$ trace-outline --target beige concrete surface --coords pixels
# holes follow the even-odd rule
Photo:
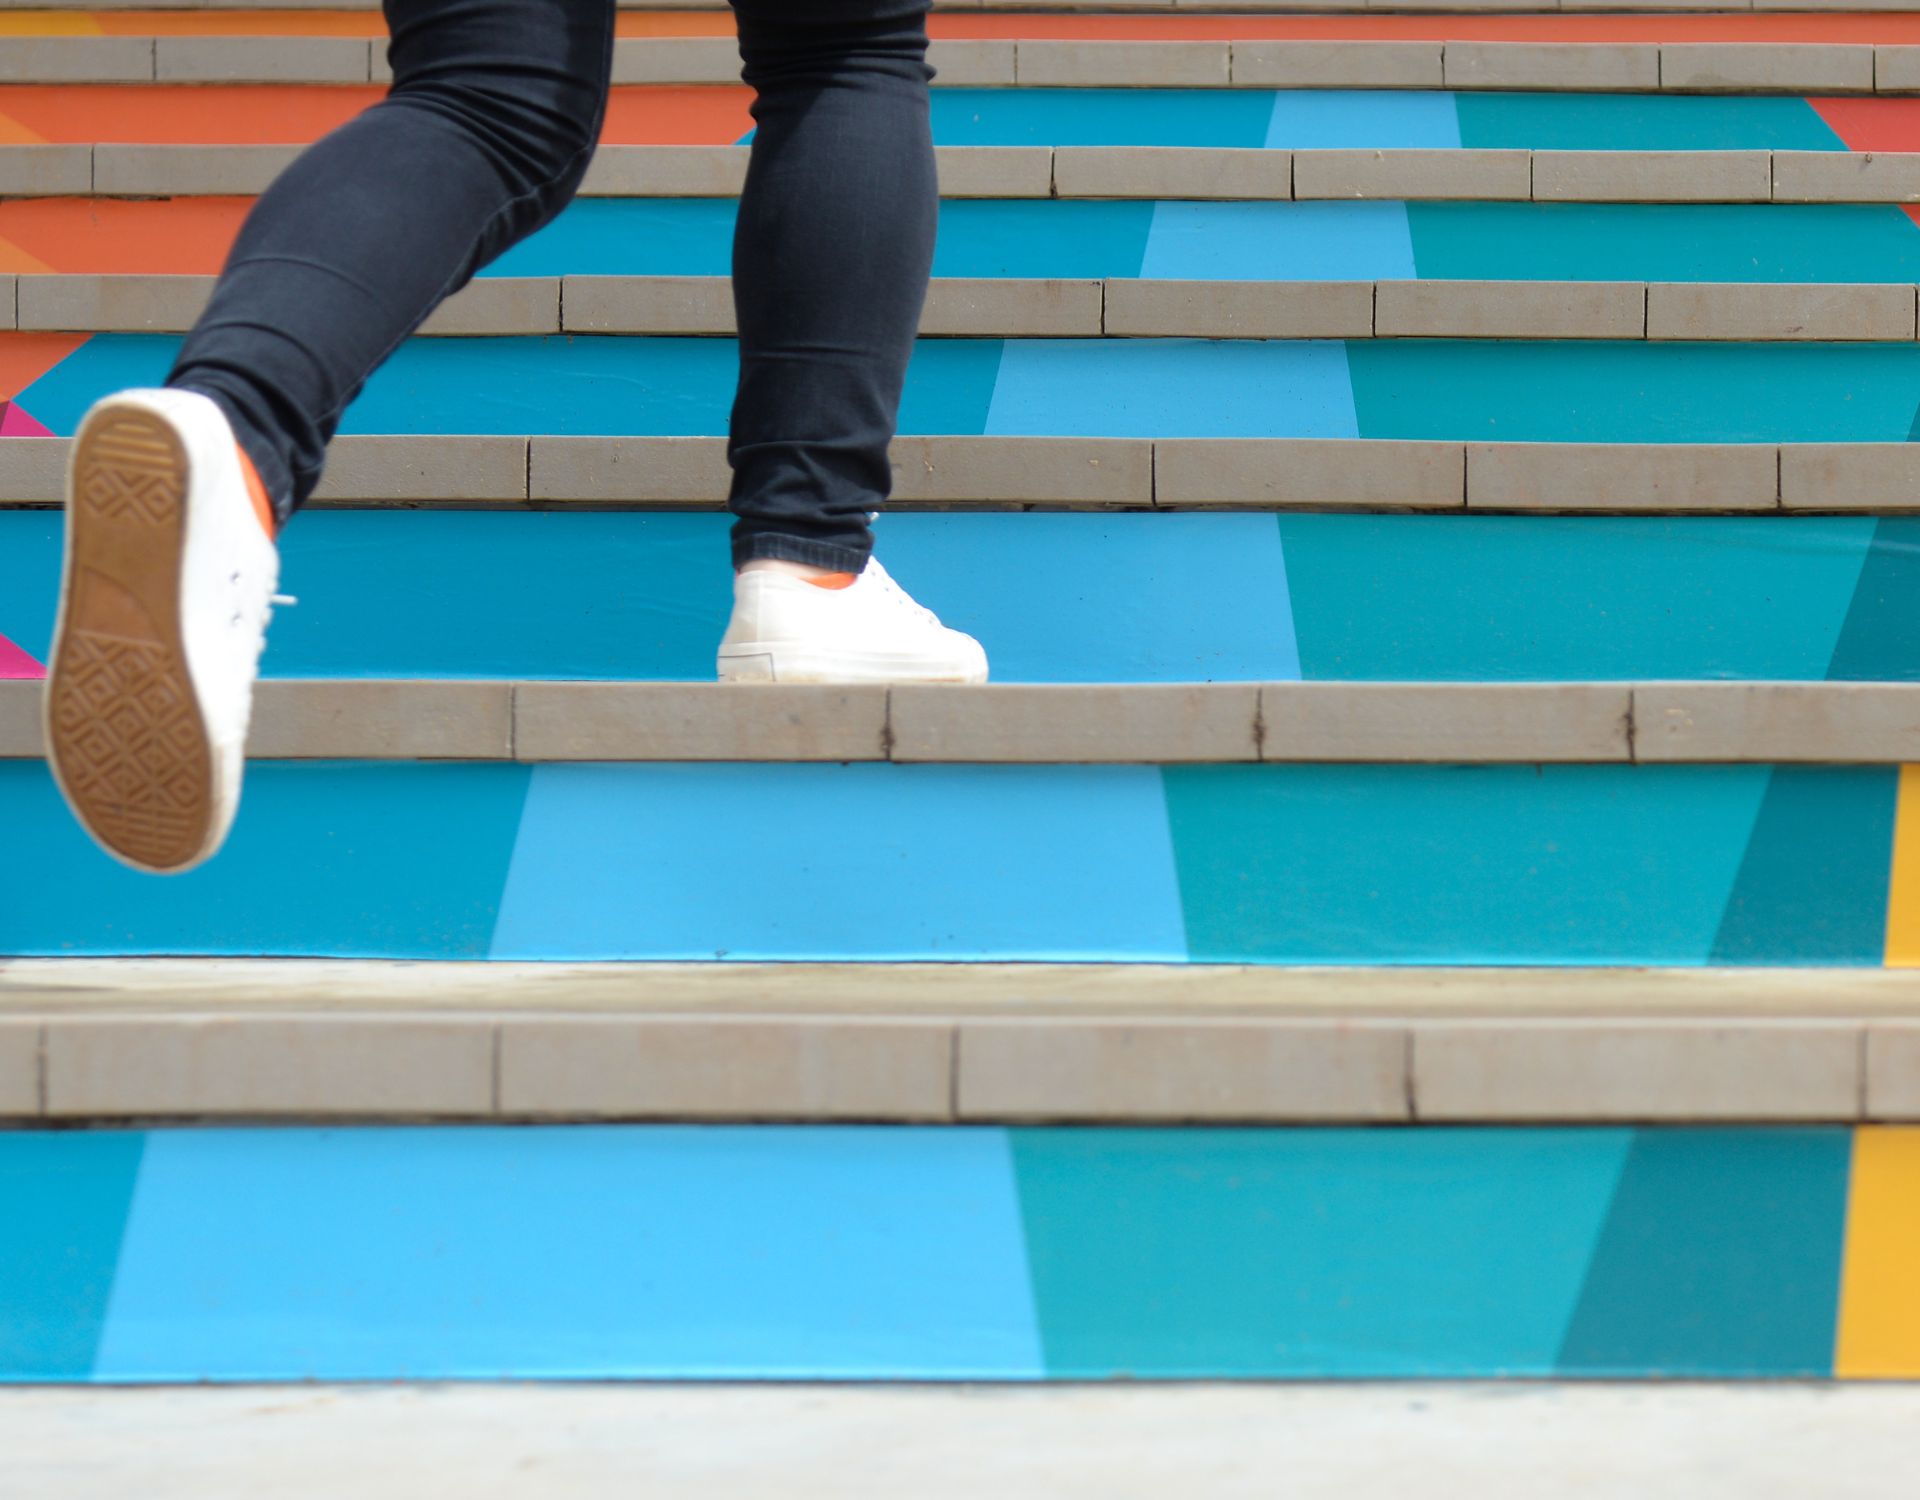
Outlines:
[[[435,962],[234,958],[0,958],[0,1014],[11,1018],[151,1014],[283,1015],[427,1013],[664,1015],[1101,1016],[1625,1018],[1668,1020],[1715,1017],[1920,1020],[1920,969],[1338,967],[1125,963],[699,963]]]
[[[622,1494],[656,1500],[1180,1500],[1810,1500],[1904,1500],[1911,1492],[1911,1436],[1920,1424],[1920,1388],[1906,1385],[1453,1385],[1450,1384],[945,1387],[478,1385],[472,1386],[21,1389],[0,1393],[0,1441],[13,1494],[74,1500],[546,1500]]]

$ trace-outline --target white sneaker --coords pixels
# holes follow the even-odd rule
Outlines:
[[[54,777],[78,819],[108,852],[137,869],[158,873],[182,872],[208,858],[222,844],[237,809],[252,691],[278,573],[278,553],[250,488],[231,426],[214,402],[190,391],[128,390],[99,401],[85,417],[72,448],[67,486],[65,570],[45,701],[46,738]]]
[[[831,683],[985,683],[989,672],[985,651],[972,637],[945,627],[894,582],[877,560],[870,560],[851,585],[828,589],[799,577],[772,570],[749,570],[735,576],[735,609],[718,654],[719,678],[726,682]]]

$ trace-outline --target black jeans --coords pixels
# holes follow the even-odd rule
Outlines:
[[[614,0],[386,0],[394,81],[389,97],[305,151],[265,193],[244,224],[207,311],[187,338],[167,383],[210,395],[227,413],[284,519],[312,493],[340,416],[371,374],[441,301],[508,248],[551,220],[576,192],[602,127],[612,52]],[[890,492],[889,446],[931,265],[938,207],[925,66],[927,0],[734,0],[746,81],[756,89],[755,134],[732,260],[742,363],[730,434],[735,562],[770,557],[858,572],[872,549],[868,518]]]

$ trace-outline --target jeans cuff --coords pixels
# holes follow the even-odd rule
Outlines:
[[[852,547],[779,534],[758,534],[735,539],[732,546],[734,567],[738,568],[747,562],[761,560],[782,560],[815,567],[859,574],[871,556],[872,546]]]
[[[267,495],[278,523],[285,526],[295,510],[291,475],[284,460],[275,448],[261,439],[234,404],[222,393],[213,389],[183,383],[173,388],[188,390],[212,400],[226,417],[237,442],[253,464]]]

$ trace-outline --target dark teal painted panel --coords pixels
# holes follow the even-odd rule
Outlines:
[[[1875,524],[1870,518],[1443,516],[1283,514],[1279,518],[1302,672],[1309,679],[1364,680],[1818,679],[1824,675]],[[1920,675],[1920,637],[1907,644],[1887,641],[1880,662],[1906,661],[1906,672]]]
[[[1597,150],[1670,150],[1753,149],[1842,150],[1845,146],[1803,98],[1696,95],[1463,92],[1456,94],[1461,146]]]
[[[412,339],[374,376],[341,423],[345,433],[569,433],[617,435],[725,435],[737,374],[738,348],[732,339],[568,336]],[[102,394],[127,386],[159,384],[181,341],[168,335],[96,335],[20,395],[20,405],[57,434],[70,435],[88,406]],[[901,431],[979,434],[991,399],[1000,357],[999,340],[933,340],[916,349],[901,410]]]
[[[1826,674],[1832,680],[1920,681],[1920,522],[1910,518],[1883,518],[1877,521],[1852,599]]]
[[[1825,1378],[1832,1373],[1851,1141],[1847,1129],[1663,1129],[1638,1131],[1558,1361],[1562,1374],[1603,1377],[1657,1375],[1706,1378],[1749,1376]]]
[[[1625,1154],[1628,1131],[1422,1128],[1417,1130],[1029,1129],[1010,1132],[1047,1374],[1054,1379],[1482,1376],[1549,1372]]]
[[[942,145],[1105,145],[1262,147],[1274,108],[1274,93],[1265,90],[1053,89],[1034,88],[982,89],[942,88],[933,90],[931,118],[935,140]]]
[[[91,1375],[104,1326],[122,1241],[142,1157],[144,1137],[137,1132],[0,1132],[0,1381],[75,1380]]]
[[[1891,766],[1849,767],[1775,766],[1711,956],[1714,964],[1875,966],[1882,963],[1899,769]]]
[[[1295,963],[1700,964],[1708,957],[1764,788],[1766,768],[1581,766],[1392,767],[1388,766],[1167,766],[1165,778],[1189,947],[1193,960]]]
[[[1406,205],[1419,276],[1440,279],[1632,280],[1746,282],[1911,282],[1920,279],[1920,227],[1896,205],[1850,204],[1676,205],[1416,202]]]
[[[1590,343],[1369,340],[1349,343],[1348,356],[1360,437],[1519,441],[1675,442],[1905,441],[1920,399],[1920,345]]]
[[[75,825],[41,761],[0,761],[0,827],[7,841],[0,869],[0,955],[185,954],[480,958],[487,955],[531,768],[481,764],[262,762],[251,767],[233,836],[219,857],[190,874],[164,879],[133,873],[100,852]]]

